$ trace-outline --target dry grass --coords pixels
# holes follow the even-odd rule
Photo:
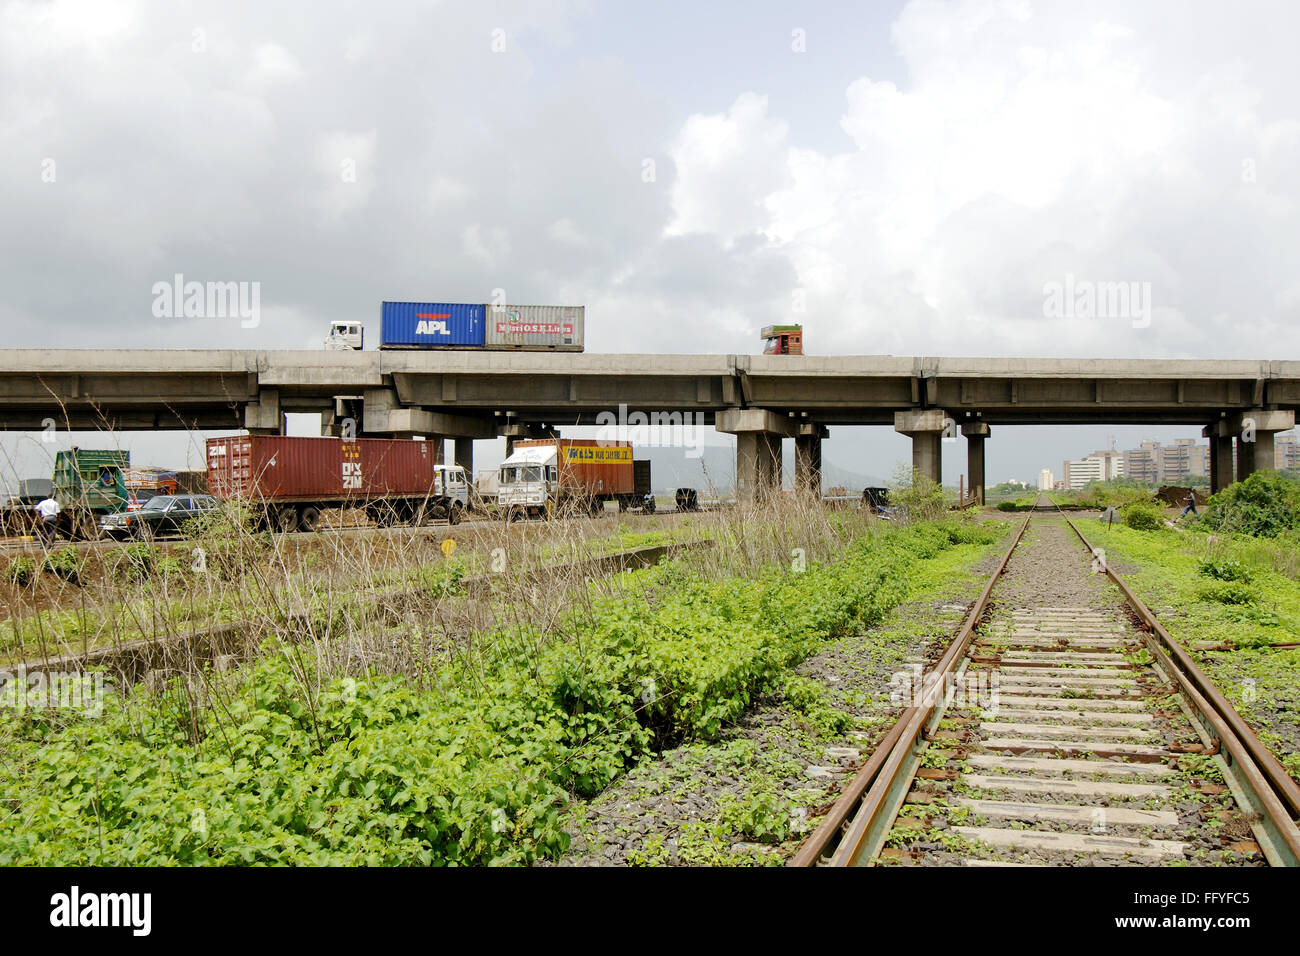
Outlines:
[[[237,523],[224,523],[192,539],[143,552],[118,549],[88,555],[80,586],[43,574],[38,589],[9,587],[8,614],[0,646],[13,662],[96,648],[119,653],[134,642],[152,646],[122,667],[129,678],[183,674],[199,677],[209,665],[228,666],[273,645],[295,647],[304,679],[317,686],[342,674],[389,673],[425,683],[453,659],[468,664],[519,648],[498,647],[501,634],[528,635],[540,645],[557,638],[567,616],[590,614],[599,601],[639,586],[629,575],[593,572],[591,561],[634,547],[709,541],[683,557],[695,571],[713,579],[741,578],[759,567],[828,560],[876,523],[860,509],[828,511],[818,502],[781,495],[763,504],[683,515],[629,516],[515,523],[479,522],[448,528],[395,528],[382,533],[320,534],[309,538],[260,535]],[[142,576],[132,571],[131,554],[152,555],[153,572]],[[186,640],[194,630],[230,624],[216,639]],[[443,549],[447,538],[457,543],[449,558]]]

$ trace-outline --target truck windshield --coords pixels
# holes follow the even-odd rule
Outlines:
[[[515,466],[503,467],[501,471],[501,483],[506,484],[521,482],[535,482],[541,480],[541,466]]]

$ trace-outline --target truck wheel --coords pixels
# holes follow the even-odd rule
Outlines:
[[[314,506],[304,506],[298,516],[298,529],[303,532],[312,532],[316,530],[319,524],[321,513],[320,509]]]
[[[507,512],[507,520],[512,523],[521,521],[524,517],[524,510],[517,506],[511,506]]]
[[[456,525],[462,520],[463,507],[460,502],[452,502],[448,508],[448,521],[449,525]]]
[[[285,507],[278,510],[273,517],[275,530],[282,533],[289,533],[295,530],[298,525],[298,517],[297,510],[292,507]]]

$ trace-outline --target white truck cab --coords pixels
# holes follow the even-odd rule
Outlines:
[[[350,321],[336,321],[331,323],[329,334],[324,343],[327,350],[361,350],[363,346],[364,329],[362,323]]]
[[[458,505],[463,509],[468,507],[470,486],[466,471],[463,467],[455,465],[437,465],[435,469],[435,480],[434,495],[445,500],[452,506]]]
[[[558,489],[557,449],[553,446],[530,446],[517,449],[500,464],[497,502],[500,507],[509,509],[514,508],[530,514],[542,513]]]

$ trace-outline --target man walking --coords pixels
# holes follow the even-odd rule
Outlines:
[[[46,540],[53,540],[57,535],[57,523],[59,514],[61,510],[57,501],[51,495],[38,503],[33,507],[38,517],[38,529],[41,537]]]
[[[1189,496],[1185,499],[1186,503],[1186,507],[1180,516],[1180,520],[1188,514],[1189,512],[1194,515],[1198,515],[1194,491],[1189,491]]]

